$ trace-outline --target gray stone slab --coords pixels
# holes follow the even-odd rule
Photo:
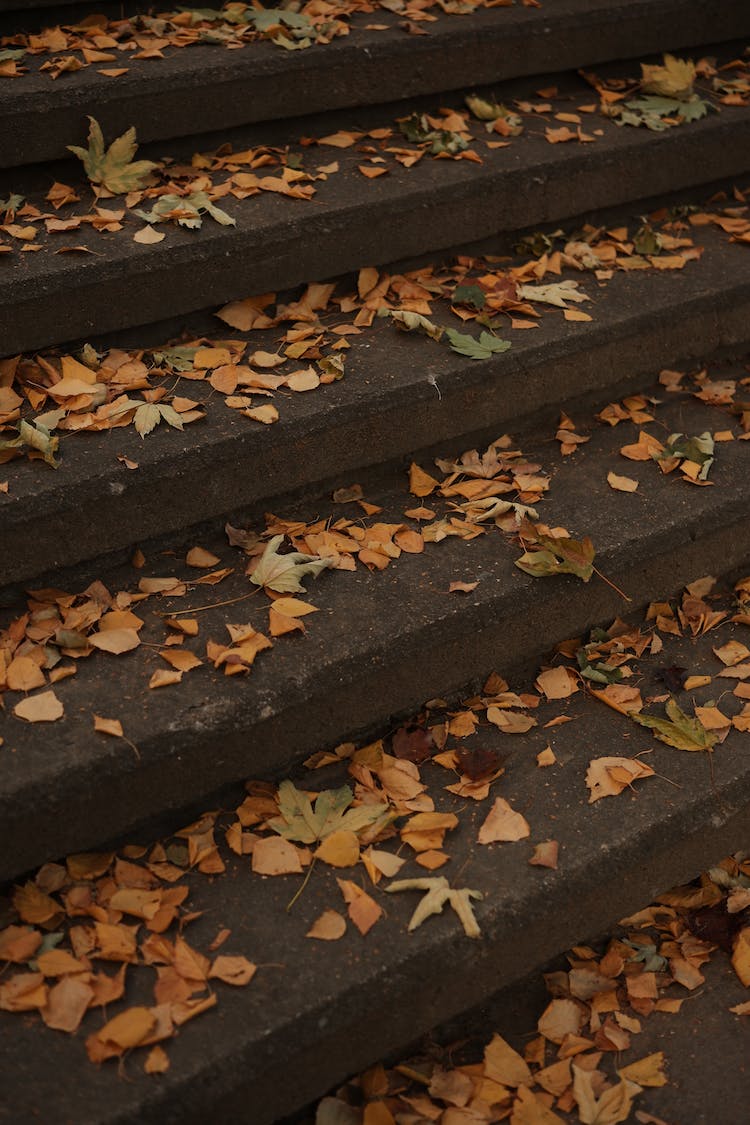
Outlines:
[[[135,124],[142,140],[157,140],[348,106],[355,106],[550,71],[569,69],[744,36],[750,32],[750,14],[744,4],[732,0],[557,0],[538,9],[520,5],[454,17],[441,14],[423,36],[406,35],[399,27],[400,16],[378,10],[377,22],[388,26],[384,33],[365,30],[374,17],[365,13],[352,19],[352,34],[324,46],[290,53],[264,42],[234,52],[207,46],[171,51],[164,60],[126,60],[130,73],[116,80],[102,77],[94,66],[53,83],[45,74],[34,74],[5,85],[2,104],[3,138],[0,168],[64,157],[66,140],[79,129],[81,118],[93,110],[106,130],[118,133]],[[31,10],[25,22],[34,28],[42,16]]]

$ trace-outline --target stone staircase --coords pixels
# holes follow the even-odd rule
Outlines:
[[[0,927],[15,924],[13,885],[95,886],[57,866],[69,855],[118,853],[134,861],[208,810],[230,810],[288,777],[312,791],[347,782],[331,764],[318,774],[302,768],[316,752],[386,739],[408,718],[424,727],[491,702],[506,689],[486,685],[493,670],[523,694],[558,644],[674,597],[710,573],[725,589],[750,560],[748,445],[749,256],[743,221],[750,186],[749,8],[729,0],[553,0],[455,13],[452,5],[390,4],[332,13],[349,30],[328,42],[286,51],[275,42],[226,43],[237,31],[217,23],[201,42],[174,46],[184,23],[137,23],[147,4],[2,4],[0,35],[17,75],[0,78]],[[299,904],[287,911],[291,879],[263,877],[222,838],[216,865],[170,858],[187,870],[191,944],[206,949],[220,926],[260,968],[247,990],[221,985],[216,1009],[167,1043],[171,1065],[156,1075],[128,1058],[125,1080],[86,1059],[83,1040],[120,1008],[112,1005],[69,1036],[4,1010],[1,1120],[124,1124],[235,1119],[271,1125],[349,1075],[508,987],[559,953],[747,843],[750,771],[740,725],[713,754],[678,754],[585,690],[563,703],[542,699],[537,724],[517,740],[482,720],[483,749],[507,753],[501,792],[532,824],[532,840],[555,838],[565,861],[530,878],[525,848],[476,848],[489,805],[440,791],[437,807],[457,815],[445,875],[482,892],[472,943],[448,917],[407,934],[411,898],[369,889],[386,915],[366,936],[319,944],[305,937],[320,910],[342,905],[333,870],[318,863]],[[200,230],[136,217],[138,191],[96,199],[68,145],[86,145],[86,114],[101,124],[107,144],[132,126],[167,195],[203,172],[226,226],[204,212]],[[304,592],[319,612],[254,660],[229,646],[269,632],[268,599],[248,578],[273,531],[333,562]],[[701,119],[656,130],[618,125],[600,110],[638,92],[627,80],[664,51],[717,61],[699,70],[698,92],[716,105]],[[455,506],[477,496],[506,496],[596,547],[596,573],[535,578],[516,567],[530,527]],[[665,446],[670,434],[719,433],[708,488],[619,453],[644,428]],[[672,783],[590,805],[583,777],[590,757],[652,753],[647,760]],[[466,93],[512,108],[522,122],[492,131],[465,117],[462,147],[435,160],[398,123],[425,114],[454,136]],[[517,451],[520,484],[452,493],[450,470],[434,468],[512,434],[495,449]],[[25,446],[10,460],[17,421],[60,407],[61,370],[83,420],[36,450],[55,453],[53,471]],[[181,430],[165,420],[144,436],[95,413],[118,396],[180,408]],[[512,346],[478,360],[447,346],[453,329],[478,339],[483,295],[514,291],[489,327]],[[683,628],[662,664],[717,673],[713,634]],[[132,957],[125,997],[131,1006],[154,1004],[142,952]],[[14,708],[51,691],[65,715],[46,723],[24,721]],[[120,925],[109,888],[79,910],[99,923]],[[429,317],[430,331],[398,331],[398,311]],[[607,473],[638,475],[639,491],[613,491]],[[551,744],[566,769],[540,770],[535,757]],[[568,284],[563,304],[551,306],[536,286]],[[149,687],[182,654],[183,680]],[[44,64],[65,57],[87,61],[53,78]],[[124,737],[106,737],[92,715],[120,721]],[[51,48],[23,38],[63,26]],[[20,921],[57,933],[60,916]],[[51,203],[52,184],[68,187],[75,200]],[[712,707],[718,687],[705,684],[697,701]],[[362,866],[337,873],[365,888]],[[102,641],[108,613],[119,651]],[[310,189],[306,198],[287,198],[289,184]],[[739,645],[747,623],[725,626]]]

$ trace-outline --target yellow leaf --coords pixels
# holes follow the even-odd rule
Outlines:
[[[190,549],[187,554],[185,561],[188,566],[196,568],[208,569],[219,564],[221,560],[216,556],[210,552],[197,546]]]
[[[513,842],[529,836],[531,831],[528,823],[522,815],[516,812],[504,798],[498,797],[480,829],[478,839],[479,844],[488,844],[494,842]]]
[[[255,408],[248,409],[243,412],[245,416],[267,425],[275,423],[279,417],[278,410],[272,404],[266,404]]]
[[[746,927],[739,932],[736,938],[732,956],[732,965],[739,979],[745,987],[750,987],[750,927]]]
[[[220,979],[225,983],[237,986],[245,986],[251,981],[257,970],[257,966],[243,956],[234,956],[220,955],[214,961],[208,974],[208,979]]]
[[[10,690],[27,692],[45,684],[45,677],[38,663],[29,656],[17,656],[9,664],[6,671],[6,678],[7,686]]]
[[[345,830],[340,830],[332,833],[320,844],[315,853],[315,857],[335,867],[348,867],[358,863],[360,852],[359,840],[355,832]]]
[[[89,643],[97,649],[118,655],[128,652],[139,646],[140,640],[137,632],[133,629],[126,629],[108,629],[89,636]]]
[[[311,613],[318,612],[317,607],[293,597],[281,597],[274,600],[273,605],[273,609],[278,613],[290,617],[299,618]]]
[[[154,689],[178,683],[181,681],[183,673],[179,671],[169,671],[165,669],[159,669],[154,672],[149,681],[149,688]]]
[[[530,1083],[532,1078],[530,1069],[522,1057],[499,1035],[495,1034],[485,1049],[484,1056],[484,1072],[486,1077],[507,1087],[517,1087]]]
[[[323,912],[316,920],[307,933],[305,937],[328,941],[339,940],[346,931],[346,919],[335,910],[330,909]]]
[[[94,715],[93,718],[95,731],[116,737],[123,737],[123,730],[121,722],[115,719],[109,719]]]
[[[52,690],[27,698],[19,702],[14,708],[14,715],[29,722],[49,722],[58,720],[64,715],[63,705]]]
[[[291,842],[280,837],[267,837],[256,841],[252,854],[252,868],[254,872],[264,875],[273,875],[296,874],[301,873],[302,867],[297,848]]]
[[[586,776],[586,784],[590,791],[589,803],[593,803],[601,798],[620,794],[625,788],[629,788],[635,780],[653,776],[655,771],[649,766],[636,759],[630,759],[622,757],[604,757],[590,761]]]
[[[607,479],[609,486],[615,490],[625,492],[635,492],[639,486],[639,482],[631,478],[621,476],[610,471],[607,475]]]
[[[571,670],[563,666],[559,666],[540,673],[536,680],[536,685],[544,694],[548,700],[567,698],[579,690],[578,679]]]
[[[166,236],[164,232],[158,231],[152,225],[147,225],[133,235],[133,240],[139,244],[150,245],[157,244],[164,240]]]
[[[419,497],[424,497],[431,494],[438,486],[438,481],[432,477],[419,467],[415,462],[411,464],[409,476],[409,488],[411,493]]]
[[[617,1071],[621,1078],[634,1082],[643,1087],[660,1087],[667,1084],[667,1078],[664,1072],[665,1059],[663,1051],[658,1051],[627,1065]]]

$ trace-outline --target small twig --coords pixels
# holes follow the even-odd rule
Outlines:
[[[176,616],[183,616],[238,603],[256,595],[260,590],[260,586],[258,588],[238,597],[219,602],[213,603],[197,608],[183,608],[163,613],[155,612],[161,618]]]
[[[619,588],[616,584],[609,579],[603,574],[592,564],[592,568],[593,572],[627,602],[631,602],[632,598],[625,594],[623,590]]]

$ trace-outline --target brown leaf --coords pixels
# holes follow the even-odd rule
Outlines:
[[[257,970],[257,966],[243,956],[232,956],[220,955],[214,961],[208,974],[208,979],[219,979],[228,984],[236,986],[245,986],[251,981]]]

